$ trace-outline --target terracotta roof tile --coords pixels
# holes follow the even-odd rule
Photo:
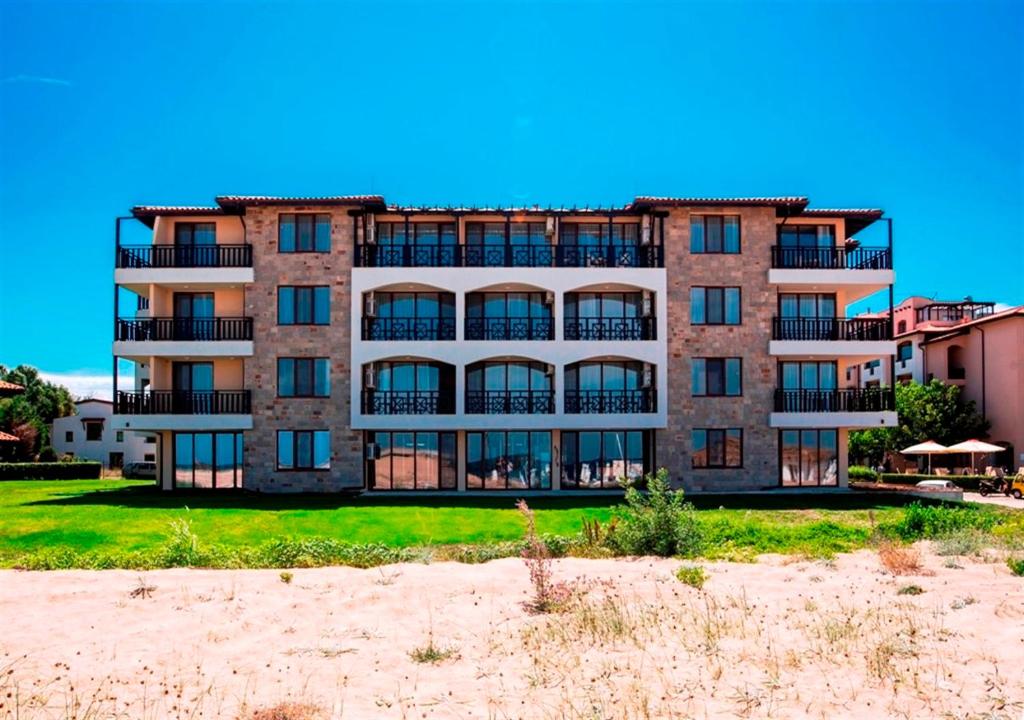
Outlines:
[[[20,442],[20,438],[14,435],[1,431],[0,432],[0,442]]]
[[[384,198],[380,195],[353,195],[331,196],[266,196],[226,195],[215,197],[216,202],[222,207],[238,208],[251,205],[290,205],[294,204],[315,205],[356,204],[375,205],[380,206],[384,205]]]
[[[0,391],[16,392],[20,392],[24,391],[24,387],[20,385],[6,381],[0,380]]]
[[[677,197],[637,196],[632,203],[633,206],[649,206],[653,205],[684,206],[763,206],[784,207],[802,210],[808,204],[808,198],[800,196],[734,197]]]

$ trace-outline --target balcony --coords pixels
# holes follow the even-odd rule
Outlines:
[[[652,413],[656,411],[656,393],[652,388],[625,390],[565,390],[565,414],[631,414]]]
[[[469,244],[464,247],[464,263],[466,267],[550,267],[554,264],[555,250],[553,246],[544,244],[515,244],[491,245]]]
[[[579,317],[564,319],[564,340],[600,341],[602,340],[625,341],[656,340],[656,323],[654,317]]]
[[[833,246],[825,247],[800,247],[772,246],[771,266],[773,269],[852,270],[892,270],[892,257],[890,248]]]
[[[356,244],[355,266],[360,267],[457,267],[463,265],[463,246],[451,243],[437,243],[405,245],[371,244]]]
[[[545,341],[554,339],[554,323],[552,317],[506,316],[493,316],[489,317],[466,317],[465,322],[465,340],[514,340]]]
[[[895,410],[894,395],[888,388],[847,388],[830,390],[790,390],[776,389],[775,395],[774,411],[780,413],[875,413]]]
[[[177,341],[217,342],[222,341],[251,341],[253,337],[253,318],[243,317],[194,318],[164,317],[152,317],[133,319],[117,319],[115,340],[120,342]]]
[[[362,340],[367,341],[452,341],[456,339],[455,318],[391,317],[364,317],[362,321]]]
[[[195,245],[167,245],[118,246],[115,266],[120,269],[167,268],[249,268],[253,267],[252,246],[248,244],[231,245],[227,244]]]
[[[138,392],[118,391],[113,413],[123,415],[251,415],[251,394],[249,390],[182,391],[175,390],[149,390]]]
[[[465,413],[470,414],[551,414],[555,411],[554,390],[496,390],[494,391],[467,391]]]
[[[662,247],[653,245],[581,245],[560,243],[556,248],[556,265],[560,267],[641,268],[664,268]]]
[[[362,414],[367,415],[448,415],[454,413],[454,398],[452,394],[425,390],[403,391],[394,390],[390,391],[364,390],[362,394]]]

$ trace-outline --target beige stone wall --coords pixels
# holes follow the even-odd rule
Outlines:
[[[675,484],[694,491],[755,489],[778,484],[777,431],[768,426],[776,381],[776,362],[768,353],[772,319],[777,307],[777,288],[768,284],[771,246],[776,242],[775,208],[694,208],[673,208],[665,222],[665,253],[668,282],[668,351],[669,403],[668,428],[657,433],[657,464],[668,469]],[[719,428],[734,427],[743,428],[743,469],[692,469],[691,465],[691,429],[696,428]],[[694,286],[741,286],[742,323],[737,326],[695,326],[690,324],[690,288]],[[691,397],[691,357],[742,357],[742,397]],[[741,216],[741,254],[690,254],[690,214],[728,214]]]
[[[245,361],[245,386],[252,390],[253,430],[245,434],[245,487],[262,491],[332,491],[362,485],[362,449],[360,433],[350,431],[350,281],[353,258],[353,219],[348,214],[349,207],[307,208],[301,206],[249,207],[245,217],[248,241],[253,245],[255,284],[245,290],[245,315],[254,318],[254,356]],[[276,472],[276,435],[278,430],[304,430],[328,429],[331,433],[331,470]],[[329,398],[304,399],[277,397],[276,363],[279,356],[331,358],[331,394]],[[277,287],[283,285],[328,285],[331,289],[331,317],[329,326],[278,326],[277,321]],[[331,213],[332,217],[331,253],[278,253],[278,214],[291,212]]]

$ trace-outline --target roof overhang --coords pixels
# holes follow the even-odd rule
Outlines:
[[[847,237],[852,236],[869,226],[884,215],[884,211],[880,209],[843,209],[807,208],[798,214],[802,217],[839,218],[844,219]]]
[[[226,211],[234,211],[240,213],[244,213],[246,207],[267,206],[289,206],[296,205],[320,207],[346,205],[360,206],[367,210],[382,211],[386,208],[383,196],[379,195],[360,195],[305,197],[296,196],[292,197],[274,196],[244,196],[229,195],[215,197],[217,204]]]
[[[797,196],[759,197],[671,197],[637,196],[628,208],[649,209],[671,207],[771,207],[775,208],[777,216],[784,217],[798,214],[806,208],[808,201],[807,197]]]
[[[137,219],[148,227],[153,228],[155,221],[157,217],[198,217],[221,216],[239,213],[229,213],[219,206],[144,206],[134,206],[131,211],[132,216]]]

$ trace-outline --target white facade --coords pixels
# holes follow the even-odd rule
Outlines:
[[[112,403],[97,398],[76,402],[76,415],[59,418],[54,421],[51,434],[52,446],[58,455],[71,454],[78,458],[101,462],[105,468],[117,467],[136,462],[156,462],[156,442],[147,442],[147,435],[117,428],[113,422]],[[93,432],[98,434],[98,439],[90,439],[90,426],[94,427]]]

